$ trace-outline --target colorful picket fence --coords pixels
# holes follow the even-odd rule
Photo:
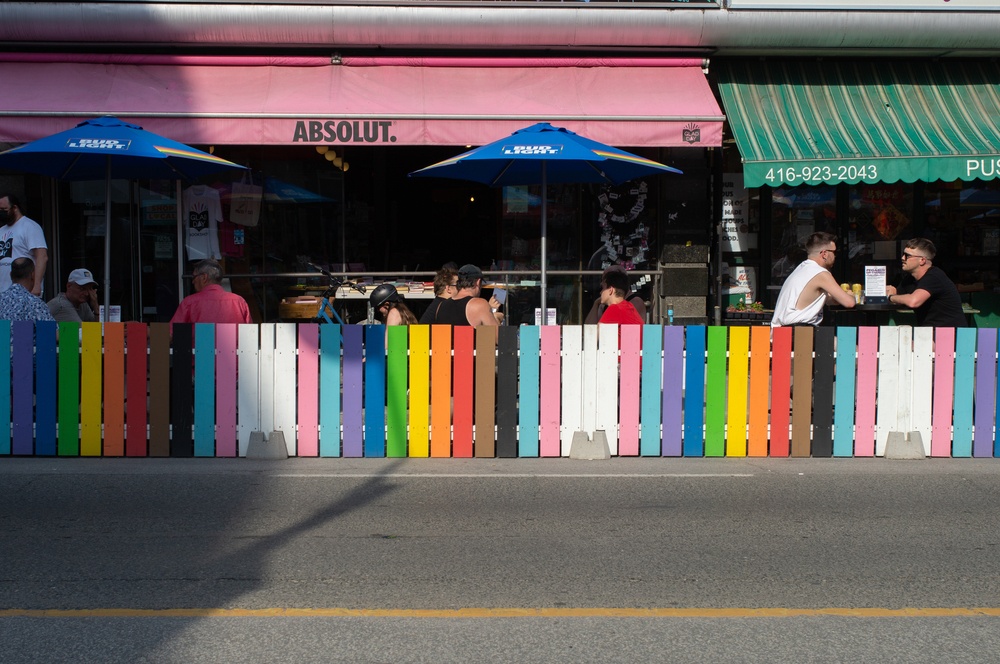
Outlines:
[[[929,457],[1000,457],[996,425],[998,406],[998,341],[996,328],[811,328],[628,326],[535,326],[488,328],[341,326],[307,324],[175,325],[131,323],[0,323],[0,344],[10,348],[10,362],[0,363],[0,455],[235,457],[245,455],[251,432],[282,431],[290,455],[305,457],[566,457],[574,432],[605,430],[613,454],[621,456],[871,457],[882,454],[890,431],[919,431]]]

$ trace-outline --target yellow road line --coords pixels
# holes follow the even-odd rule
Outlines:
[[[274,608],[252,609],[199,608],[148,609],[106,608],[80,609],[0,609],[0,618],[21,617],[46,618],[94,618],[169,617],[173,618],[280,617],[354,617],[377,618],[430,618],[443,619],[466,618],[574,618],[589,617],[612,618],[776,618],[830,616],[865,618],[932,617],[1000,617],[1000,607],[972,607],[850,608],[641,608],[471,608],[449,609],[355,609],[335,608]]]

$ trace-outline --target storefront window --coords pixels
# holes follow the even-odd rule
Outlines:
[[[771,211],[772,227],[771,231],[772,243],[769,267],[772,287],[779,287],[796,266],[805,258],[804,244],[809,235],[818,231],[838,233],[836,207],[836,190],[831,185],[793,187],[773,189]]]
[[[941,266],[957,284],[967,286],[969,290],[993,290],[998,284],[998,256],[1000,252],[1000,181],[972,181],[974,182],[934,183],[927,185],[923,199],[925,210],[925,230],[922,234],[936,243],[939,259],[935,263]]]
[[[846,262],[838,254],[838,262],[844,262],[839,273],[841,281],[852,283],[864,283],[865,265],[886,265],[889,283],[895,283],[898,277],[901,242],[917,235],[913,197],[914,185],[904,183],[880,184],[859,184],[849,188],[847,245]]]

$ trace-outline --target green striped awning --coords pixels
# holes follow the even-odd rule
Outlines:
[[[976,180],[990,180],[1000,177],[1000,64],[984,61],[903,62],[870,60],[811,63],[748,61],[717,64],[722,102],[743,161],[746,187],[815,184]]]

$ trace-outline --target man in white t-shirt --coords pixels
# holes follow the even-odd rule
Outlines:
[[[16,196],[9,194],[0,197],[0,221],[3,225],[0,229],[0,292],[7,290],[11,285],[10,271],[12,262],[18,258],[29,258],[34,262],[35,275],[32,293],[37,296],[41,295],[44,276],[48,259],[47,245],[41,227],[34,221],[23,214],[20,202]]]
[[[779,293],[771,323],[772,327],[801,325],[818,326],[823,320],[823,308],[828,297],[847,308],[853,308],[856,303],[854,295],[843,290],[830,271],[835,261],[837,249],[836,243],[837,237],[831,233],[817,232],[807,237],[805,249],[808,257],[794,269],[785,281]]]

